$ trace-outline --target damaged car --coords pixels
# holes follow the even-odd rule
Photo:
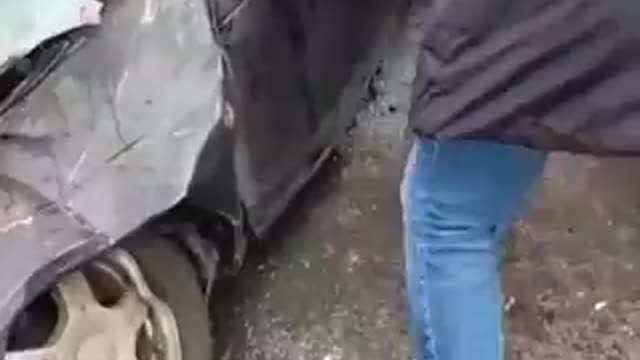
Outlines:
[[[3,330],[1,354],[10,360],[123,359],[209,360],[215,353],[210,297],[216,277],[239,270],[248,247],[263,238],[270,226],[319,168],[337,143],[346,122],[357,109],[366,78],[373,66],[372,47],[393,2],[380,1],[116,0],[25,0],[0,4],[0,242],[0,326]],[[372,10],[362,17],[362,6]]]

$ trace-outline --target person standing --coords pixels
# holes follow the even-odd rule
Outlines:
[[[640,19],[640,2],[632,0],[435,0],[430,3],[424,24],[410,122],[416,136],[407,161],[401,192],[404,226],[407,293],[410,312],[413,356],[415,360],[498,360],[503,358],[502,331],[502,305],[499,269],[503,240],[522,206],[526,203],[527,194],[543,170],[547,153],[556,150],[603,155],[640,155],[640,28],[635,25]]]

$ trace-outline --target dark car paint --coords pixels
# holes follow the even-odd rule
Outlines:
[[[153,217],[178,207],[199,213],[198,220],[223,217],[232,226],[235,262],[240,264],[247,244],[243,231],[248,224],[253,232],[262,235],[314,172],[336,142],[342,123],[353,115],[368,71],[374,66],[367,56],[383,23],[401,1],[266,1],[176,0],[172,2],[117,0],[108,1],[101,26],[86,34],[88,42],[54,69],[36,88],[0,116],[0,200],[4,212],[0,226],[0,241],[19,250],[1,252],[0,270],[0,328],[5,329],[17,311],[61,274],[112,246]],[[21,266],[15,266],[15,254],[23,254]],[[225,112],[225,98],[233,112]],[[13,220],[16,208],[23,217]]]
[[[237,183],[242,202],[248,211],[250,225],[258,234],[262,234],[313,172],[327,153],[322,151],[335,143],[340,129],[353,114],[358,103],[366,74],[372,69],[372,62],[365,61],[386,20],[396,12],[401,1],[334,0],[316,1],[281,0],[277,1],[210,1],[216,18],[227,19],[218,31],[218,40],[228,55],[226,94],[235,111],[236,146],[235,151]],[[243,8],[234,13],[234,4]]]

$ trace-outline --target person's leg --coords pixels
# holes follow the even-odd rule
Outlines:
[[[415,360],[502,360],[502,309],[499,268],[501,252],[501,240],[508,230],[529,189],[544,167],[545,157],[543,153],[525,148],[488,142],[466,141],[439,142],[417,139],[408,160],[402,191],[405,231],[406,276],[414,354]]]

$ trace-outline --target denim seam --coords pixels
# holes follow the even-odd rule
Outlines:
[[[409,172],[416,167],[417,160],[416,162],[417,153],[418,149],[417,148],[418,144],[417,142],[412,145],[407,158],[407,164],[404,169],[403,178],[400,188],[400,198],[402,206],[405,207],[409,204],[408,194],[409,188]],[[402,217],[406,217],[404,213]]]
[[[429,268],[425,263],[424,273],[426,277],[425,282],[418,285],[422,287],[422,293],[425,294],[425,301],[427,302],[427,306],[423,308],[424,316],[426,327],[424,330],[427,341],[426,345],[427,356],[431,356],[432,360],[437,360],[440,358],[437,352],[437,340],[435,337],[432,324],[432,293],[428,289],[429,284],[428,283],[430,278],[432,278]],[[439,151],[439,144],[437,141],[432,143],[433,147],[433,151],[429,159],[427,166],[431,171],[427,172],[427,176],[424,180],[427,187],[432,181],[432,177],[436,171],[437,159]],[[423,255],[426,260],[429,264],[431,255],[429,250],[427,249]],[[430,192],[426,191],[427,196],[426,201],[429,203]]]

